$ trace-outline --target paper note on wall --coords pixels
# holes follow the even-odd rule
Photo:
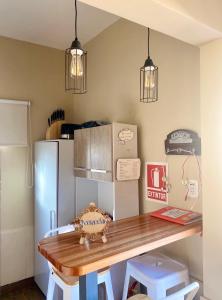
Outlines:
[[[140,159],[118,159],[117,164],[117,179],[118,181],[131,180],[138,180],[140,176],[140,166],[141,164]]]

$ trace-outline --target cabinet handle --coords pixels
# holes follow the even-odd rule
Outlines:
[[[90,171],[90,169],[78,167],[74,167],[74,170],[86,171]]]
[[[98,169],[91,169],[90,171],[93,173],[100,173],[107,174],[105,173],[110,173],[112,172],[108,170]]]

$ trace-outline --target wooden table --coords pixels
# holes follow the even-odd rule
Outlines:
[[[91,243],[88,245],[79,245],[79,234],[75,232],[67,233],[44,239],[40,242],[38,248],[40,253],[49,261],[61,272],[65,275],[74,276],[80,276],[79,284],[80,288],[80,300],[94,300],[98,299],[97,275],[97,271],[101,269],[157,248],[182,239],[202,232],[202,222],[200,221],[186,226],[180,225],[152,217],[147,213],[142,215],[117,221],[111,223],[107,237],[109,241],[105,244],[98,242]]]

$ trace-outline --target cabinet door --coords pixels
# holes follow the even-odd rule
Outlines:
[[[104,125],[106,126],[102,126],[91,128],[91,149],[90,151],[91,155],[91,178],[97,180],[112,181],[112,125]]]
[[[84,129],[76,130],[74,134],[74,172],[75,176],[79,177],[90,178],[90,128],[86,128],[88,129]]]

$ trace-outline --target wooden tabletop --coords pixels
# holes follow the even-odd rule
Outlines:
[[[79,245],[79,234],[75,231],[44,239],[40,242],[38,248],[41,254],[49,261],[61,272],[65,275],[76,276],[81,276],[98,270],[138,255],[179,240],[202,232],[202,222],[200,221],[186,226],[180,225],[152,217],[148,214],[142,215],[117,221],[111,223],[107,237],[109,241],[105,244],[98,242],[91,243],[88,245]]]

